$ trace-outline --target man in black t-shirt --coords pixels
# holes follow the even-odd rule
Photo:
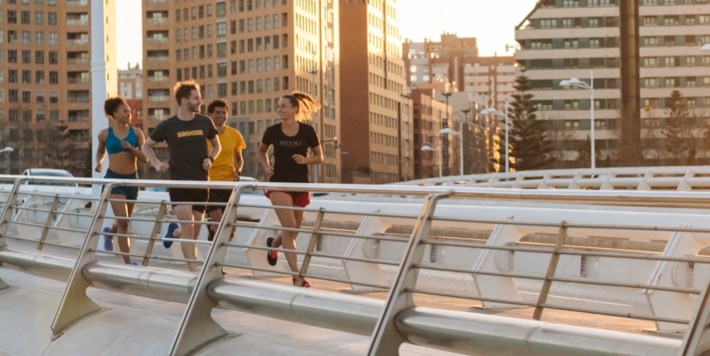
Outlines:
[[[179,107],[177,114],[158,124],[144,144],[143,150],[151,165],[159,172],[169,171],[171,180],[208,180],[208,172],[215,158],[219,153],[221,148],[216,129],[212,121],[209,117],[199,114],[202,103],[199,85],[193,81],[177,82],[174,91]],[[171,188],[169,192],[171,201],[182,232],[182,237],[196,240],[199,233],[199,223],[202,221],[209,193],[207,189],[201,188]],[[162,162],[156,157],[153,147],[158,143],[163,141],[167,143],[170,155],[169,162]],[[182,242],[181,249],[185,258],[195,260],[197,255],[196,245]],[[165,248],[172,244],[172,232],[177,228],[177,224],[171,223],[168,229],[168,235],[164,241]],[[187,264],[191,271],[199,270],[198,266],[192,262]],[[212,148],[208,155],[207,140],[212,144]]]

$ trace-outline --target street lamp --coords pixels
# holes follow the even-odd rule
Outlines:
[[[594,101],[593,70],[590,70],[590,79],[589,83],[581,81],[577,78],[572,78],[568,80],[564,80],[560,82],[560,86],[567,88],[568,87],[576,87],[590,90],[590,118],[591,126],[590,130],[591,148],[591,168],[595,170],[595,130],[594,109],[595,105]]]
[[[501,112],[493,108],[484,109],[480,113],[484,115],[492,114],[497,116],[501,116],[505,118],[505,172],[508,173],[509,171],[509,135],[508,112],[508,100],[506,97],[505,104],[505,113]]]
[[[441,149],[436,149],[428,145],[425,145],[420,148],[421,151],[430,151],[428,152],[434,151],[438,151],[438,162],[439,176],[441,179],[442,175],[442,160],[441,153],[442,155]]]
[[[445,121],[442,123],[441,128],[444,129],[448,128],[449,114],[449,105],[448,103],[449,97],[453,95],[453,92],[442,92],[442,94],[445,98],[445,109],[446,113],[445,117]],[[445,151],[445,153],[447,172],[449,167],[448,162],[448,139],[445,135],[442,139],[442,147],[440,147],[440,151]],[[443,156],[442,159],[443,161]]]
[[[442,135],[450,134],[454,135],[461,136],[459,142],[460,164],[460,175],[463,175],[463,148],[462,131],[457,132],[449,128],[444,128],[439,131],[439,134]]]
[[[461,175],[464,175],[464,152],[463,148],[464,148],[463,142],[464,138],[463,129],[463,121],[460,121],[459,125],[460,141],[460,169]],[[465,116],[465,121],[468,127],[469,124],[468,119],[468,115],[471,110],[472,109],[462,109],[461,112],[463,112]]]
[[[309,71],[313,78],[313,95],[314,101],[317,96],[317,83],[316,78],[318,71],[315,67]],[[321,130],[319,130],[318,123],[318,114],[315,110],[312,115],[312,120],[315,131],[316,129],[316,134],[319,134]],[[318,165],[313,165],[312,167],[314,175],[314,183],[318,183],[319,181]]]

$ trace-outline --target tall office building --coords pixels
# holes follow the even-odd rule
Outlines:
[[[201,84],[204,105],[217,98],[223,99],[229,103],[229,125],[235,127],[241,132],[248,144],[244,154],[245,163],[244,174],[266,179],[258,164],[256,155],[264,130],[277,122],[276,105],[280,97],[295,90],[311,94],[323,107],[310,119],[323,142],[325,163],[312,171],[312,180],[322,182],[340,182],[339,156],[333,142],[339,131],[338,84],[338,72],[336,67],[338,59],[337,26],[338,0],[245,0],[189,1],[143,0],[144,38],[143,48],[145,88],[144,105],[144,124],[148,130],[175,113],[177,105],[172,92],[174,82],[191,79]],[[159,155],[167,155],[163,148]]]
[[[426,40],[422,42],[405,41],[404,45],[405,63],[409,91],[437,87],[445,92],[453,93],[448,101],[441,91],[434,98],[450,105],[450,120],[439,125],[439,129],[447,128],[463,132],[463,136],[458,135],[451,136],[441,135],[445,173],[462,172],[458,174],[487,173],[500,167],[485,163],[498,155],[497,149],[499,140],[497,134],[503,127],[503,121],[493,117],[480,117],[479,112],[485,108],[494,108],[502,112],[513,90],[513,83],[519,72],[513,56],[479,57],[476,38],[460,38],[455,34],[443,33],[439,41]],[[460,164],[463,156],[463,166]]]
[[[341,29],[339,36],[341,46],[340,67],[342,85],[340,89],[341,101],[343,178],[345,182],[390,183],[410,178],[413,173],[413,148],[411,141],[413,126],[410,114],[411,110],[410,99],[405,96],[406,81],[402,55],[402,45],[396,15],[397,2],[393,0],[340,0],[340,10],[339,14]]]
[[[556,144],[558,158],[557,163],[560,168],[589,167],[590,138],[594,137],[597,166],[615,166],[624,164],[620,159],[622,121],[630,119],[622,117],[621,92],[620,22],[618,0],[540,1],[516,33],[516,38],[523,50],[516,52],[516,59],[525,69],[525,75],[530,78],[539,118],[551,121],[553,130],[551,136]],[[710,52],[701,52],[701,46],[710,42],[710,4],[704,0],[642,0],[639,7],[640,93],[641,120],[640,135],[644,165],[697,164],[708,162],[710,142],[704,139],[707,130],[710,95],[707,90],[710,85]],[[682,93],[690,118],[678,135],[686,147],[677,157],[672,153],[676,148],[664,133],[668,124],[675,124],[669,115],[667,99],[675,89]],[[561,86],[561,81],[577,78],[581,87],[574,90]],[[694,153],[692,160],[687,158],[690,152]]]
[[[91,73],[92,52],[91,26],[103,27],[105,38],[100,39],[104,52],[100,55],[107,60],[107,73],[115,74],[93,80],[105,80],[114,95],[116,86],[116,64],[112,62],[115,52],[115,31],[112,20],[113,1],[94,1],[104,8],[92,12],[92,2],[88,0],[1,0],[0,5],[0,147],[10,146],[14,148],[8,159],[0,156],[0,162],[12,163],[3,167],[3,172],[16,173],[27,167],[49,167],[69,169],[76,175],[85,176],[90,171],[92,110]],[[103,18],[92,18],[91,14],[103,14]]]

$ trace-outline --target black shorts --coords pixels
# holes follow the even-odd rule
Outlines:
[[[177,202],[193,202],[193,210],[199,212],[204,213],[206,208],[205,204],[208,200],[209,196],[209,190],[202,188],[170,188],[169,193],[170,199],[173,204],[173,207],[175,207]]]
[[[209,194],[209,203],[220,203],[213,205],[207,205],[207,211],[209,212],[217,210],[221,210],[224,211],[224,207],[231,197],[232,191],[231,189],[210,189]]]

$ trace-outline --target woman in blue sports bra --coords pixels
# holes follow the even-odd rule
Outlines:
[[[147,158],[140,149],[144,142],[145,138],[141,129],[130,125],[131,119],[131,109],[124,98],[114,97],[106,100],[104,106],[105,113],[111,120],[111,126],[101,131],[98,136],[99,143],[96,158],[96,172],[101,172],[103,168],[102,163],[107,152],[109,165],[105,178],[118,179],[138,179],[137,168],[137,161],[146,162]],[[125,264],[137,264],[130,259],[130,242],[127,236],[129,219],[134,209],[138,193],[138,186],[115,186],[111,189],[110,200],[111,207],[117,222],[111,227],[104,227],[104,248],[109,251],[113,251],[113,234],[117,235],[118,244]]]

